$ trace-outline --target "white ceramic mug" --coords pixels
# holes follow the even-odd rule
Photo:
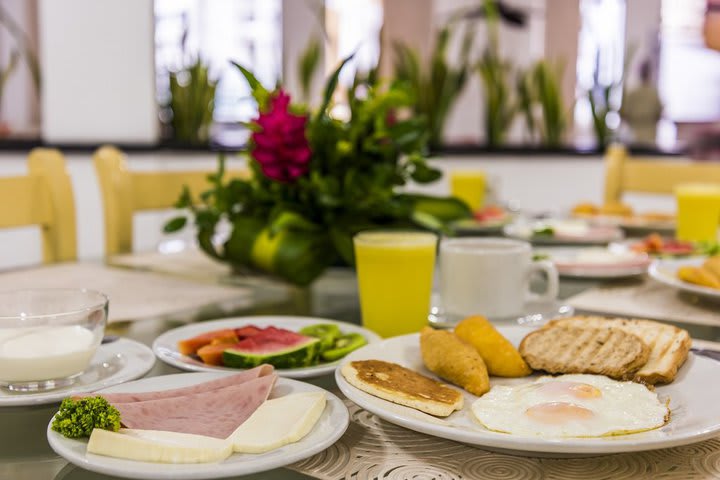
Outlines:
[[[533,261],[530,243],[509,239],[484,237],[482,238],[466,238],[442,239],[440,246],[440,269],[439,288],[443,311],[449,317],[460,318],[470,315],[481,315],[491,318],[507,318],[523,315],[526,302],[554,301],[558,293],[558,273],[554,265],[548,261]],[[547,278],[547,286],[544,293],[537,294],[530,291],[529,286],[531,275],[536,272],[544,272]]]

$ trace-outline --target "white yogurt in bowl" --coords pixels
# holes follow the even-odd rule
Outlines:
[[[104,294],[84,289],[34,289],[11,292],[0,292],[0,387],[15,392],[34,392],[70,385],[87,369],[103,337],[107,318],[108,300]]]
[[[42,381],[70,377],[83,371],[90,361],[97,347],[95,336],[91,330],[78,325],[73,326],[14,328],[0,329],[0,379],[7,382]]]

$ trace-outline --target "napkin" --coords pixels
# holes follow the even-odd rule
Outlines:
[[[611,282],[589,289],[567,299],[566,302],[578,310],[594,313],[627,317],[645,318],[702,325],[720,326],[720,303],[711,301],[686,292],[682,292],[648,278],[637,280],[627,280]]]
[[[212,310],[214,316],[220,316],[224,312],[233,312],[252,303],[252,291],[248,288],[216,285],[211,283],[204,283],[157,273],[116,268],[94,263],[62,263],[0,273],[0,290],[6,291],[33,288],[87,288],[105,293],[110,299],[109,308],[109,322],[136,320],[170,316],[175,317],[191,317],[206,309]]]

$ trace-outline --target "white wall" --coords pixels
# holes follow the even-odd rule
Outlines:
[[[436,159],[432,162],[445,171],[480,168],[499,183],[500,200],[512,202],[514,206],[534,212],[566,212],[575,204],[581,201],[601,202],[603,182],[603,165],[600,157],[561,157],[470,156]],[[99,190],[89,154],[66,154],[67,166],[72,178],[75,195],[78,231],[78,254],[81,259],[100,259],[103,255],[104,244],[102,206]],[[36,228],[0,231],[0,269],[40,262],[40,237]],[[213,169],[216,165],[216,156],[209,154],[148,153],[137,154],[129,153],[130,169],[168,170],[181,169]],[[135,217],[134,243],[137,251],[152,250],[165,238],[161,232],[162,224],[173,215],[173,211],[144,213]],[[25,174],[25,155],[17,154],[0,154],[0,176]],[[633,205],[640,209],[674,210],[673,199],[651,197],[631,198]],[[413,187],[412,190],[444,195],[450,192],[446,178],[430,186]],[[241,167],[244,163],[244,159],[229,159],[229,166]],[[192,232],[179,233],[180,238],[191,240]]]
[[[129,143],[153,143],[157,141],[160,129],[155,98],[154,39],[154,16],[152,0],[127,0],[120,2],[113,0],[40,0],[39,7],[42,83],[42,135],[46,141],[60,143],[92,143],[106,142]]]

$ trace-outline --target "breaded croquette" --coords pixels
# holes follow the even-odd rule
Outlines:
[[[430,327],[425,327],[420,333],[420,344],[423,361],[427,368],[440,377],[463,388],[473,394],[479,396],[490,390],[489,379],[486,366],[482,358],[474,348],[461,340],[451,331],[435,330]]]
[[[520,377],[529,375],[531,370],[518,351],[506,338],[501,335],[487,319],[481,316],[472,316],[461,321],[456,327],[454,331],[459,338],[476,349],[485,362],[489,375],[505,377]]]

